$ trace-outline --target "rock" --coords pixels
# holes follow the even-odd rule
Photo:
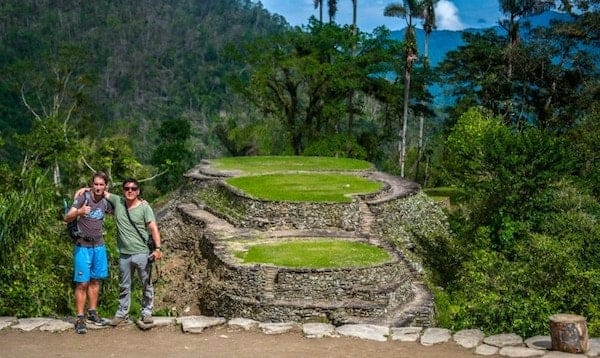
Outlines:
[[[16,317],[2,316],[4,317],[0,317],[0,330],[12,325],[18,322],[17,318]]]
[[[422,327],[391,327],[391,339],[395,341],[408,342],[416,342],[420,337],[421,333],[423,329]]]
[[[177,319],[177,323],[181,324],[183,332],[190,333],[200,333],[206,328],[221,325],[226,323],[226,319],[219,317],[195,316],[185,316]]]
[[[234,329],[242,329],[247,331],[250,330],[254,329],[258,327],[259,322],[251,319],[241,318],[234,318],[228,321],[228,326]]]
[[[530,348],[524,347],[510,346],[506,346],[501,348],[499,352],[500,356],[513,357],[535,357],[544,355],[546,351]]]
[[[525,340],[524,342],[527,347],[536,349],[549,350],[551,349],[551,337],[549,336],[535,336]]]
[[[165,326],[174,325],[176,322],[176,318],[172,317],[164,316],[155,316],[153,317],[154,321],[154,325],[157,326]]]
[[[470,349],[475,347],[481,343],[484,339],[484,335],[482,331],[478,329],[466,329],[468,330],[463,330],[456,332],[453,336],[453,340],[459,345],[465,348]]]
[[[589,343],[589,349],[587,353],[588,358],[589,357],[599,357],[600,355],[600,338],[590,338]]]
[[[369,340],[382,341],[387,341],[389,333],[389,327],[367,324],[347,324],[336,328],[336,332],[343,336],[349,336]]]
[[[75,328],[74,327],[73,323],[62,320],[54,319],[52,319],[47,322],[40,326],[39,325],[39,330],[42,331],[59,332],[71,329]],[[87,326],[92,326],[89,324],[87,324]]]
[[[507,346],[517,346],[523,344],[523,340],[520,336],[513,333],[506,334],[502,334],[494,335],[484,338],[483,342],[489,345],[495,346],[501,348]]]
[[[475,350],[475,354],[482,355],[494,355],[498,353],[498,347],[485,344],[480,344],[482,345],[477,346]]]
[[[287,333],[294,330],[298,329],[298,324],[294,322],[283,322],[281,323],[259,323],[258,327],[263,333],[268,334],[280,334]]]
[[[154,322],[150,324],[145,323],[140,319],[136,321],[137,326],[141,329],[144,330],[150,329],[159,326],[167,326],[171,325],[175,323],[175,319],[173,317],[161,316],[154,316],[153,319]]]
[[[11,326],[11,328],[16,329],[18,329],[24,331],[31,331],[51,321],[51,318],[22,318],[24,319],[19,319],[17,324]]]
[[[447,329],[439,328],[427,328],[423,333],[420,341],[422,345],[427,346],[446,342],[451,339],[451,331]]]
[[[314,338],[331,337],[336,335],[335,327],[331,324],[323,323],[307,323],[303,324],[302,328],[304,336],[308,338]]]

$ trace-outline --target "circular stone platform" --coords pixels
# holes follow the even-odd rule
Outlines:
[[[375,195],[354,197],[351,203],[290,203],[255,200],[226,184],[223,179],[232,174],[215,172],[207,161],[186,174],[192,180],[186,196],[176,207],[177,220],[185,225],[185,235],[189,241],[183,245],[192,245],[205,270],[205,275],[196,283],[200,312],[206,314],[230,318],[241,317],[274,322],[292,321],[303,322],[311,321],[330,322],[336,325],[351,323],[385,324],[391,326],[430,325],[433,315],[432,296],[421,282],[421,275],[397,248],[391,245],[389,240],[381,240],[378,220],[372,211],[384,216],[389,203],[406,197],[418,191],[418,185],[382,173],[369,171],[357,174],[385,183],[385,188]],[[383,248],[390,253],[390,261],[364,267],[298,269],[262,264],[243,264],[234,255],[242,245],[315,237],[363,242]]]

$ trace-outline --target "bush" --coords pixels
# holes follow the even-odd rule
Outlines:
[[[367,153],[365,149],[357,143],[354,138],[350,139],[344,134],[338,134],[310,143],[303,151],[302,155],[307,156],[339,157],[344,157],[365,160],[367,157]]]

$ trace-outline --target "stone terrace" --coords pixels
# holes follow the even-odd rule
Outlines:
[[[207,160],[186,174],[194,183],[185,198],[175,206],[177,221],[186,227],[185,240],[199,240],[197,252],[205,262],[206,274],[196,283],[201,286],[198,298],[201,313],[227,317],[246,317],[262,321],[330,322],[337,326],[352,323],[384,324],[398,327],[416,325],[428,327],[432,324],[433,312],[432,296],[421,281],[421,275],[399,250],[380,237],[381,230],[372,211],[384,214],[395,201],[400,201],[419,190],[418,185],[383,173],[371,171],[356,174],[384,183],[384,189],[373,195],[354,197],[351,203],[330,204],[326,203],[290,203],[256,200],[226,184],[224,179],[238,173],[215,171]],[[381,247],[388,251],[392,259],[386,263],[365,268],[321,269],[295,269],[265,265],[243,265],[232,254],[241,248],[258,243],[288,240],[317,240],[326,238],[358,241]]]

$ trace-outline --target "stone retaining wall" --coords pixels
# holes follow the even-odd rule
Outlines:
[[[184,222],[198,218],[211,222],[191,240],[199,240],[199,249],[206,264],[206,279],[199,283],[199,304],[201,313],[226,317],[245,317],[261,321],[281,322],[286,321],[327,321],[337,325],[352,323],[393,324],[430,326],[433,322],[432,298],[426,287],[420,284],[420,275],[406,259],[405,254],[397,250],[386,236],[398,234],[394,227],[399,221],[396,209],[419,188],[407,182],[379,173],[363,174],[384,183],[384,187],[380,192],[364,196],[355,196],[349,203],[289,203],[254,199],[226,183],[224,177],[200,175],[193,177],[188,190],[191,201],[196,203],[197,208],[186,206],[179,210]],[[266,265],[243,265],[233,256],[232,247],[237,247],[242,242],[268,240],[291,240],[310,236],[315,237],[327,236],[340,240],[356,240],[382,247],[392,254],[390,262],[363,268],[319,269],[296,269]],[[391,217],[382,220],[379,215]]]
[[[293,203],[269,201],[250,198],[236,189],[220,181],[202,182],[202,190],[199,197],[206,203],[207,209],[217,216],[222,216],[237,227],[264,229],[264,230],[273,229],[281,230],[292,229],[302,230],[319,229],[341,229],[346,231],[357,232],[360,227],[361,218],[357,200],[347,203]]]
[[[410,271],[396,253],[392,253],[392,262],[363,268],[321,269],[296,269],[258,265],[240,265],[226,249],[222,239],[208,229],[198,233],[201,253],[208,263],[208,268],[211,272],[211,279],[199,283],[203,286],[203,292],[210,292],[220,297],[216,300],[200,298],[201,310],[210,314],[228,317],[242,316],[258,320],[267,320],[274,321],[324,319],[342,324],[352,322],[351,316],[366,319],[383,317],[390,308],[394,308],[411,299],[412,295],[410,284],[413,278]],[[184,221],[195,220],[189,216]]]

